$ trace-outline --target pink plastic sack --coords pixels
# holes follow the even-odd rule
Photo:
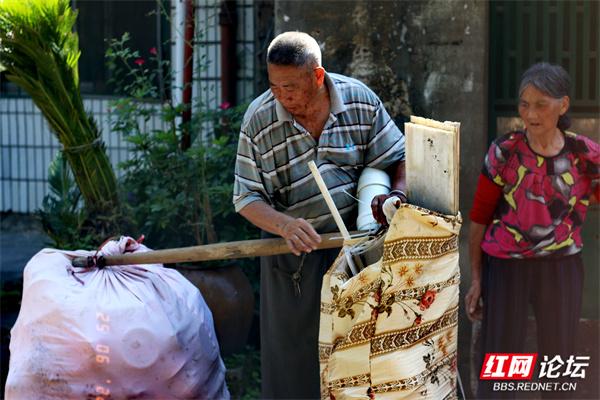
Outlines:
[[[96,252],[83,251],[69,252],[45,248],[34,256],[25,267],[22,304],[18,319],[11,331],[10,362],[5,395],[7,399],[190,399],[229,399],[229,394],[225,382],[225,368],[220,355],[211,313],[199,291],[177,271],[157,265],[108,266],[103,269],[71,269],[71,258],[75,256],[91,256]],[[129,237],[123,237],[118,241],[111,241],[102,248],[100,254],[107,255],[150,250]]]

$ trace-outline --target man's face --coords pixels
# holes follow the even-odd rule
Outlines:
[[[318,92],[320,85],[317,72],[318,68],[314,69],[309,66],[287,66],[268,64],[268,74],[271,90],[275,97],[284,107],[288,111],[293,115],[305,115],[307,107]]]

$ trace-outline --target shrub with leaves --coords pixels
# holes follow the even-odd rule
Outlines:
[[[224,360],[227,370],[227,384],[233,398],[243,400],[252,400],[260,398],[261,393],[260,358],[260,351],[251,347],[247,347],[245,351],[228,356]]]
[[[120,184],[124,199],[128,202],[141,233],[146,234],[148,245],[162,248],[195,245],[222,241],[243,240],[257,235],[245,220],[235,213],[231,202],[235,158],[239,130],[245,106],[229,107],[225,104],[213,111],[198,101],[192,113],[193,117],[187,127],[179,120],[185,105],[174,105],[171,101],[157,102],[151,98],[164,98],[156,84],[156,74],[168,69],[168,63],[157,59],[155,52],[150,49],[145,55],[128,48],[129,35],[125,34],[122,38],[110,40],[106,54],[107,66],[112,75],[112,82],[116,90],[125,96],[111,103],[111,128],[120,133],[131,146],[130,159],[119,165],[125,172]],[[184,128],[192,133],[192,145],[185,150],[181,144]],[[151,129],[151,118],[160,120],[161,129]]]
[[[48,180],[50,193],[44,197],[42,208],[36,213],[41,220],[44,231],[52,239],[54,247],[62,249],[89,249],[98,246],[97,238],[94,234],[92,228],[86,223],[88,215],[83,205],[80,191],[73,178],[71,170],[63,153],[59,152],[50,165],[48,171]]]

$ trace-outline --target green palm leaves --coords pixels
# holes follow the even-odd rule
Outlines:
[[[80,54],[77,35],[72,31],[78,14],[70,9],[68,0],[0,0],[0,68],[6,70],[8,79],[17,84],[27,92],[41,111],[60,142],[91,216],[101,217],[110,215],[118,205],[116,177],[106,154],[99,130],[92,116],[85,111],[79,90],[78,61]]]

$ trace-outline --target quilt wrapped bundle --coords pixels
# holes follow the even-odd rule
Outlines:
[[[321,310],[319,342],[322,399],[443,399],[456,397],[457,359],[457,332],[460,276],[458,246],[458,235],[462,221],[460,215],[448,216],[409,204],[401,204],[391,219],[386,235],[362,243],[346,246],[324,277],[321,295]]]

